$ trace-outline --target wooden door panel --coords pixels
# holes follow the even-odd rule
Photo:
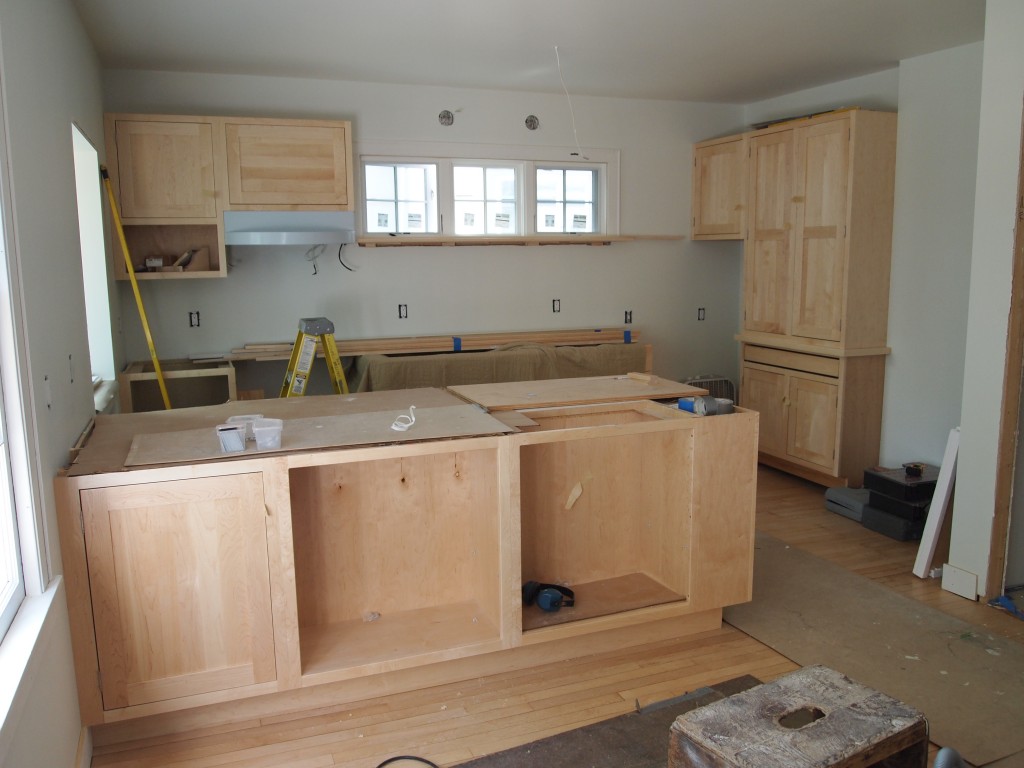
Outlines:
[[[276,678],[270,599],[267,541],[261,474],[249,474],[87,490],[81,496],[104,706],[105,710],[267,681]]]
[[[796,336],[835,341],[841,340],[841,320],[843,315],[846,266],[847,206],[849,175],[849,121],[841,120],[798,129],[796,141],[796,178],[797,202],[795,249],[793,277],[793,309],[791,333]]]
[[[789,324],[790,278],[792,251],[792,131],[782,132],[753,138],[750,143],[749,219],[745,251],[744,328],[748,330],[784,334],[788,332]]]
[[[304,126],[228,123],[225,127],[227,143],[227,159],[229,183],[229,200],[232,205],[257,205],[276,204],[349,206],[347,154],[348,138],[346,129],[341,126]]]
[[[791,456],[820,466],[830,471],[833,467],[835,457],[838,408],[838,385],[791,375],[788,385],[788,397],[789,401],[787,451]]]
[[[118,120],[116,124],[115,134],[121,214],[125,218],[215,218],[217,214],[214,175],[212,125],[207,123],[141,121]]]
[[[740,402],[744,408],[760,413],[758,446],[760,451],[781,457],[786,455],[786,432],[787,426],[785,400],[785,374],[749,366],[744,366],[742,373]]]
[[[744,142],[741,136],[733,140],[696,148],[695,153],[693,208],[694,206],[693,237],[725,238],[732,237],[738,239],[742,237],[744,218],[743,194],[746,182]]]

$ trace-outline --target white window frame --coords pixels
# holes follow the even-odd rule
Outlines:
[[[13,221],[6,124],[2,112],[3,84],[0,78],[0,398],[0,416],[3,420],[4,437],[0,458],[10,486],[0,490],[5,496],[1,503],[11,505],[0,507],[0,524],[5,540],[12,528],[19,554],[17,584],[6,590],[0,610],[4,620],[12,619],[26,598],[42,595],[46,590],[50,572],[46,533],[41,511],[40,479],[33,468],[41,466],[33,436],[34,432],[27,364],[26,341],[17,240]],[[0,639],[4,636],[11,624],[0,624]]]
[[[365,192],[364,166],[368,163],[432,163],[438,166],[438,201],[440,220],[440,235],[454,236],[454,203],[452,185],[452,168],[454,164],[475,165],[517,166],[521,199],[517,201],[517,214],[520,219],[519,236],[541,235],[536,226],[536,168],[583,168],[596,170],[598,195],[595,207],[596,225],[593,234],[619,235],[619,149],[587,149],[585,158],[581,158],[575,148],[501,145],[453,144],[422,142],[361,141],[354,143],[354,151],[359,160],[356,186],[359,204],[364,210],[358,224],[361,234],[368,234],[365,223]],[[516,235],[466,235],[462,237],[496,238]],[[413,239],[424,235],[411,234],[408,238]]]

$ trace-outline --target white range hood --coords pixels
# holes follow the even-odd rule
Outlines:
[[[355,229],[354,212],[276,211],[224,211],[225,244],[229,246],[300,246],[349,244],[355,242]]]

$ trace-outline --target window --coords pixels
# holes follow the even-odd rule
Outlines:
[[[437,165],[427,163],[375,163],[365,163],[366,217],[365,227],[368,233],[404,234],[409,233],[438,233],[437,182]]]
[[[453,167],[454,229],[456,235],[511,235],[520,234],[518,215],[519,188],[516,167],[503,167],[459,164]]]
[[[365,234],[485,236],[489,237],[573,234],[617,234],[618,202],[618,152],[614,150],[589,150],[586,162],[565,159],[573,152],[552,148],[541,148],[381,142],[356,145],[361,161],[362,204],[365,215],[362,224]]]
[[[9,300],[0,301],[0,397],[0,639],[6,633],[26,593],[20,556],[18,529],[14,491],[14,478],[8,415],[16,412],[9,397],[15,395],[9,374],[13,372],[13,344]],[[10,298],[9,272],[7,242],[6,200],[3,195],[4,190],[0,187],[0,286],[6,296]],[[4,146],[0,136],[0,152]]]
[[[536,213],[537,231],[541,233],[565,233],[569,232],[592,233],[599,231],[595,217],[597,198],[598,171],[592,168],[543,168],[537,168],[536,175],[537,204]]]

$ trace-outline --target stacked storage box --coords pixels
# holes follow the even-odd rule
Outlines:
[[[863,507],[862,525],[872,530],[901,541],[917,540],[921,538],[938,477],[939,467],[918,463],[910,463],[895,469],[877,467],[864,472],[864,487],[869,490],[868,504]]]

